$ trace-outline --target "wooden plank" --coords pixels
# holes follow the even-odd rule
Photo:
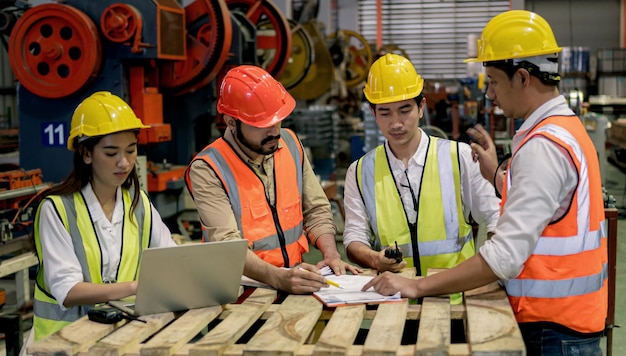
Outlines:
[[[223,355],[226,356],[240,356],[244,354],[244,349],[246,345],[242,344],[233,344],[225,350]]]
[[[34,355],[73,355],[82,351],[86,351],[89,347],[112,331],[124,325],[126,321],[115,324],[102,324],[88,320],[87,315],[45,338],[39,340],[27,347],[27,353]]]
[[[383,303],[378,306],[377,312],[369,331],[363,349],[363,355],[395,355],[400,346],[408,309],[408,299],[404,299],[399,302]]]
[[[263,314],[276,298],[277,292],[272,289],[268,289],[258,288],[241,304],[232,309],[230,314],[218,325],[199,340],[189,349],[189,355],[193,356],[212,355],[221,355],[225,350],[236,342]],[[230,308],[236,305],[230,305],[226,308]]]
[[[0,278],[6,276],[10,275],[24,269],[34,266],[38,264],[38,260],[34,252],[27,252],[11,258],[5,259],[7,260],[0,261]]]
[[[464,292],[464,296],[466,297],[488,293],[494,291],[502,290],[502,287],[497,283],[499,282],[495,282]]]
[[[363,345],[351,345],[349,349],[344,352],[338,353],[333,355],[352,356],[361,356],[363,353]],[[414,345],[401,345],[398,349],[395,356],[413,356],[415,351]],[[299,356],[309,356],[313,355],[314,351],[315,345],[303,345],[298,351],[296,355]]]
[[[457,305],[451,305],[450,308],[451,316],[450,314],[452,320],[464,320],[466,315],[465,308],[461,303]],[[406,320],[419,320],[421,316],[421,310],[422,306],[415,304],[409,304],[408,309]],[[373,320],[376,314],[376,310],[366,310],[364,317],[364,320]],[[328,320],[331,318],[333,311],[331,310],[324,310],[320,319],[323,320]]]
[[[406,268],[397,273],[404,277],[411,279],[419,279],[424,277],[418,276],[415,273],[415,268],[411,267],[412,268]]]
[[[0,256],[3,256],[19,252],[20,254],[26,252],[31,251],[32,249],[29,235],[22,235],[24,236],[17,237],[4,241],[0,245]]]
[[[334,312],[332,317],[317,341],[313,353],[315,355],[333,355],[346,354],[349,349],[352,345],[356,337],[363,320],[366,310],[365,305],[356,305],[352,306],[337,307]]]
[[[525,355],[525,346],[517,323],[505,292],[502,288],[491,292],[465,297],[465,303],[467,311],[466,335],[471,348],[472,354],[516,355]]]
[[[127,324],[122,328],[117,329],[94,344],[89,350],[89,355],[122,355],[137,349],[138,344],[159,330],[165,325],[175,318],[173,313],[163,313],[140,317],[140,319],[146,321],[146,324],[139,321],[133,321]]]
[[[171,324],[157,334],[141,347],[140,354],[143,356],[160,356],[164,355],[169,356],[175,352],[194,337],[222,312],[222,305],[189,310]]]
[[[469,344],[465,343],[457,343],[455,344],[451,344],[450,347],[448,356],[467,356],[472,355],[471,353]]]
[[[451,336],[450,299],[447,297],[428,297],[423,299],[422,309],[419,327],[417,334],[417,340],[416,349],[417,355],[447,355],[451,344]]]
[[[295,355],[306,339],[314,327],[322,311],[322,304],[311,295],[289,295],[276,311],[248,342],[244,349],[244,354],[250,354]]]
[[[362,304],[326,309],[312,296],[289,295],[281,304],[271,304],[276,300],[277,292],[271,289],[258,288],[240,304],[233,304],[181,313],[176,321],[173,312],[153,326],[135,321],[114,326],[92,322],[84,318],[59,331],[58,335],[47,338],[30,346],[35,355],[141,355],[243,355],[260,354],[310,356],[329,355],[444,355],[463,356],[473,354],[523,355],[525,351],[522,337],[504,291],[496,283],[464,293],[466,305],[450,305],[448,297],[425,298],[422,305],[408,304],[409,300],[380,304],[374,309]],[[451,344],[451,320],[463,320],[466,324],[466,343]],[[364,345],[354,345],[355,339],[361,328],[369,329]],[[192,339],[213,320],[218,321],[199,341]],[[406,320],[420,320],[420,330],[408,330]],[[401,345],[404,333],[416,343],[409,345]],[[414,278],[409,269],[404,271],[407,277]],[[237,344],[242,337],[249,341]],[[155,316],[143,317],[149,319]]]

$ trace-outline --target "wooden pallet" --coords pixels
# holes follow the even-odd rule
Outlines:
[[[425,298],[422,305],[411,304],[409,300],[377,305],[358,305],[324,309],[321,303],[311,296],[289,295],[276,303],[277,291],[259,288],[255,290],[240,303],[192,310],[180,314],[166,313],[144,317],[147,323],[136,321],[119,323],[115,325],[97,324],[84,317],[56,333],[29,346],[27,351],[34,355],[221,355],[263,354],[286,355],[467,355],[475,354],[525,355],[523,340],[504,291],[495,284],[466,294],[465,305],[451,306],[448,298]],[[465,327],[465,342],[452,344],[452,320],[462,320]],[[402,344],[403,336],[416,341],[409,344]]]

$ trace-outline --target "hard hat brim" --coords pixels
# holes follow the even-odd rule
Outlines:
[[[281,122],[286,118],[292,113],[296,106],[295,100],[290,94],[285,97],[285,102],[283,106],[275,113],[264,120],[260,121],[250,121],[244,118],[238,118],[239,120],[248,125],[258,128],[268,128],[273,126]]]

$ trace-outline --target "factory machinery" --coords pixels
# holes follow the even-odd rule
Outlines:
[[[218,84],[227,70],[239,64],[259,64],[283,83],[296,99],[310,102],[325,95],[328,101],[347,96],[346,88],[362,83],[372,61],[371,50],[363,38],[350,31],[336,31],[329,39],[323,35],[323,27],[313,19],[298,22],[286,19],[273,2],[258,0],[195,0],[184,6],[181,0],[129,0],[125,2],[81,0],[66,0],[61,2],[30,6],[27,1],[18,1],[22,13],[2,11],[9,35],[8,50],[11,67],[18,81],[17,92],[18,101],[20,168],[24,170],[40,169],[45,181],[60,182],[71,171],[72,158],[65,146],[73,110],[87,96],[96,91],[109,91],[123,98],[149,128],[141,130],[139,137],[140,155],[147,158],[138,165],[140,176],[146,176],[144,189],[149,192],[164,217],[173,216],[183,209],[180,198],[184,186],[183,171],[193,155],[210,142],[213,125],[220,122],[215,106]]]
[[[109,91],[125,99],[149,128],[141,131],[139,137],[140,153],[148,158],[145,165],[146,189],[164,207],[164,217],[176,214],[180,192],[184,186],[183,172],[192,155],[210,142],[211,126],[215,119],[216,84],[230,67],[240,64],[260,64],[273,75],[278,77],[284,69],[291,54],[291,31],[288,21],[270,1],[238,0],[196,0],[183,7],[181,2],[174,0],[131,0],[124,3],[109,1],[69,0],[25,8],[11,30],[8,48],[11,67],[19,83],[17,90],[19,118],[20,166],[24,170],[41,169],[45,181],[60,182],[71,171],[72,158],[65,145],[73,110],[84,98],[96,91]]]

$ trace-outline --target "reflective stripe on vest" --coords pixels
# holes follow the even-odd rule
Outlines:
[[[218,139],[208,146],[193,159],[203,159],[213,169],[221,181],[229,198],[238,227],[243,237],[247,239],[253,251],[267,262],[280,266],[284,266],[279,235],[283,234],[290,265],[301,261],[302,253],[308,251],[308,242],[303,233],[303,221],[301,201],[302,191],[303,155],[299,141],[290,130],[281,129],[281,148],[274,153],[274,186],[276,191],[275,202],[278,222],[272,215],[262,182],[253,170],[244,162],[224,139]],[[193,196],[193,190],[188,169],[186,173],[187,185]],[[204,241],[210,240],[203,229]]]
[[[101,250],[92,220],[84,198],[80,191],[71,195],[59,196],[50,196],[46,198],[52,203],[59,218],[62,222],[71,237],[75,255],[80,263],[84,282],[93,283],[102,283],[102,273]],[[123,235],[121,256],[116,278],[119,282],[135,280],[142,250],[149,247],[152,221],[150,202],[146,194],[141,190],[139,203],[134,212],[134,221],[130,221],[130,207],[132,203],[132,197],[128,190],[122,190],[122,201],[124,210]],[[34,322],[35,338],[40,339],[61,328],[68,323],[78,319],[86,313],[92,306],[81,306],[73,307],[63,310],[51,294],[45,282],[39,228],[39,211],[36,216],[35,227],[35,241],[39,263],[39,268],[36,279],[34,310],[35,315]]]
[[[418,198],[418,245],[423,276],[429,268],[446,268],[454,266],[474,254],[471,226],[466,222],[463,214],[460,187],[460,173],[457,144],[451,145],[451,141],[430,137],[430,141]],[[370,222],[370,226],[374,233],[378,247],[393,246],[396,241],[409,266],[413,266],[413,251],[411,247],[409,227],[402,201],[390,166],[384,144],[360,158],[357,164],[356,178]],[[405,216],[404,223],[401,222],[400,216]],[[457,259],[448,254],[458,255]]]
[[[530,279],[518,280],[514,280],[506,285],[507,293],[511,296],[520,296],[536,298],[563,298],[573,296],[582,295],[598,291],[603,287],[604,282],[608,277],[608,264],[602,264],[602,272],[586,276],[560,280],[536,280]]]
[[[505,283],[506,289],[518,322],[528,322],[545,321],[557,323],[576,331],[584,333],[595,333],[603,330],[607,311],[607,291],[608,263],[605,228],[604,208],[598,159],[595,148],[578,117],[553,116],[544,120],[535,127],[519,145],[512,157],[504,184],[501,207],[505,208],[508,187],[514,183],[514,174],[511,170],[511,165],[517,152],[531,137],[540,136],[552,141],[568,152],[578,172],[578,183],[572,198],[571,205],[562,218],[547,225],[519,275]]]

